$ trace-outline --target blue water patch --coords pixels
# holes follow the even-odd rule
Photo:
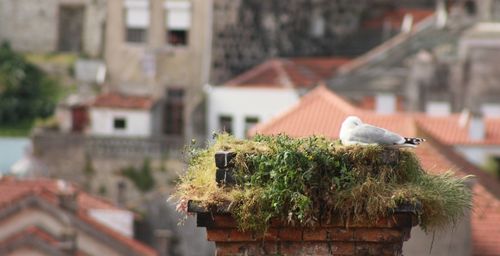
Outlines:
[[[29,138],[20,138],[0,137],[0,173],[5,173],[9,171],[11,166],[17,161],[21,159],[24,155],[30,142]]]

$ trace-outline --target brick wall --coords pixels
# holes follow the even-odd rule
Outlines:
[[[216,255],[295,255],[401,255],[403,242],[409,240],[411,228],[417,223],[414,215],[410,213],[397,213],[388,218],[382,218],[375,222],[367,222],[350,225],[340,220],[333,220],[327,224],[323,224],[315,228],[304,228],[292,227],[280,222],[273,222],[265,234],[261,234],[253,232],[243,232],[238,230],[236,221],[229,215],[222,213],[210,213],[197,211],[197,225],[207,229],[207,240],[215,242],[216,248]]]

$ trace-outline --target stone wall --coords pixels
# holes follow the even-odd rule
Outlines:
[[[376,17],[391,9],[399,6],[412,7],[430,7],[434,5],[433,1],[398,1],[384,0],[370,1],[326,0],[270,1],[248,0],[214,0],[213,31],[213,52],[211,78],[212,83],[221,83],[259,63],[271,57],[278,56],[320,56],[343,55],[348,52],[359,53],[369,49],[374,44],[364,40],[364,44],[356,44],[355,47],[361,48],[354,51],[350,48],[354,47],[349,41],[352,35],[360,31],[360,25],[364,18],[371,18]]]
[[[84,8],[82,41],[81,39],[82,52],[92,57],[97,57],[102,53],[103,45],[103,33],[105,18],[105,0],[40,0],[36,1],[30,0],[2,0],[0,3],[0,41],[9,41],[15,50],[26,52],[43,53],[47,53],[58,51],[59,36],[59,16],[60,6],[80,6]]]

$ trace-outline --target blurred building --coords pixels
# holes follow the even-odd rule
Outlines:
[[[320,0],[314,1],[308,0],[288,1],[272,0],[268,1],[250,0],[237,1],[229,0],[214,0],[211,72],[210,81],[214,84],[219,84],[232,78],[263,62],[272,57],[337,56],[357,56],[380,44],[400,31],[402,22],[406,15],[406,24],[411,20],[417,22],[431,13],[436,5],[435,0],[401,1],[384,0],[368,1],[338,1]]]
[[[399,34],[377,47],[358,57],[343,67],[329,83],[330,88],[369,109],[376,109],[380,101],[394,107],[387,107],[385,112],[390,113],[398,110],[423,111],[435,116],[444,116],[467,109],[475,115],[500,116],[499,91],[496,85],[499,78],[496,68],[499,38],[500,4],[496,1],[458,1],[452,2],[438,1],[436,13],[418,22],[413,22],[408,31]]]
[[[37,53],[70,52],[83,53],[91,57],[98,57],[103,53],[104,45],[104,27],[106,20],[106,0],[42,0],[38,1],[26,0],[4,0],[0,2],[0,41],[9,41],[14,50],[19,51]]]
[[[129,94],[154,96],[165,99],[164,114],[161,118],[162,126],[162,133],[167,136],[186,137],[190,138],[195,137],[197,127],[202,127],[203,119],[197,121],[194,113],[202,99],[201,86],[207,82],[210,56],[211,18],[211,9],[212,1],[202,0],[117,0],[108,2],[105,61],[108,69],[109,87],[114,90]]]
[[[0,183],[0,210],[2,218],[0,226],[0,255],[7,255],[142,255],[157,255],[156,251],[134,239],[134,221],[136,217],[134,213],[116,206],[104,200],[86,193],[69,183],[59,180],[36,179],[22,180],[16,180],[9,178],[1,178]]]
[[[266,121],[298,101],[300,96],[324,80],[333,76],[338,67],[348,62],[348,58],[277,58],[271,59],[228,81],[221,86],[211,86],[207,91],[207,132],[209,136],[214,132],[225,131],[234,135],[239,138],[245,138],[250,130],[255,124]]]

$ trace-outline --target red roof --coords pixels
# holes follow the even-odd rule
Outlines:
[[[47,232],[39,227],[35,226],[28,226],[22,230],[8,237],[0,242],[0,247],[6,247],[19,241],[25,240],[28,237],[33,237],[36,239],[43,241],[44,244],[48,244],[54,247],[58,250],[60,250],[60,238],[55,237],[51,234]],[[77,249],[75,256],[76,255],[85,255],[83,252]],[[19,246],[23,246],[22,244]]]
[[[332,138],[337,138],[340,129],[340,125],[347,116],[352,115],[356,115],[367,122],[380,126],[382,126],[408,136],[416,133],[412,119],[401,114],[385,115],[374,115],[373,112],[359,109],[355,107],[339,96],[333,93],[324,86],[319,86],[313,90],[302,98],[297,105],[266,123],[256,125],[252,130],[251,133],[273,134],[286,133],[292,136],[298,137],[311,135],[313,134],[326,136]]]
[[[152,108],[155,102],[153,98],[146,96],[126,95],[115,92],[110,93],[102,94],[97,97],[92,105],[95,107],[118,108],[129,109],[139,109],[148,110]]]
[[[134,239],[125,236],[96,221],[88,215],[88,211],[92,209],[107,209],[124,210],[103,199],[91,195],[81,190],[73,184],[55,180],[37,178],[37,179],[18,180],[8,177],[0,178],[0,209],[4,208],[17,203],[21,199],[30,196],[37,196],[58,207],[58,194],[62,192],[60,187],[65,187],[65,191],[78,191],[77,198],[78,211],[76,216],[98,230],[128,246],[132,250],[137,252],[142,255],[157,255],[155,251],[151,248]]]
[[[420,131],[418,126],[422,121],[417,122],[414,117],[400,114],[386,115],[378,115],[372,112],[358,109],[323,86],[319,86],[301,99],[298,104],[274,119],[256,126],[252,129],[251,134],[264,134],[269,135],[283,133],[295,137],[303,137],[313,135],[321,135],[337,139],[341,124],[347,115],[357,115],[365,122],[388,128],[406,136],[415,136]],[[500,233],[500,201],[495,195],[500,195],[500,184],[483,172],[479,170],[457,154],[434,138],[425,136],[430,140],[418,147],[415,151],[419,158],[423,167],[433,173],[440,173],[444,171],[453,170],[459,175],[474,174],[479,182],[474,187],[474,211],[471,218],[472,224],[472,236],[475,255],[500,255],[500,244],[498,240]],[[423,129],[424,135],[429,132]]]
[[[468,123],[462,126],[460,124],[460,115],[454,113],[453,115],[441,117],[436,117],[424,115],[419,115],[416,119],[420,127],[429,133],[441,142],[450,145],[466,145],[470,144],[479,145],[477,144],[486,145],[500,145],[500,118],[485,118],[486,136],[484,140],[473,140],[469,137],[468,128]]]
[[[424,9],[413,9],[399,8],[395,10],[388,11],[381,16],[373,19],[368,20],[363,23],[363,27],[370,28],[382,28],[386,21],[394,28],[400,28],[404,19],[405,15],[412,15],[414,24],[419,22],[430,16],[434,13],[434,10]]]
[[[230,86],[246,86],[269,87],[302,88],[309,88],[316,85],[319,82],[332,77],[340,66],[348,62],[350,59],[336,57],[326,58],[281,58],[271,59],[257,66],[229,81],[224,84]]]

